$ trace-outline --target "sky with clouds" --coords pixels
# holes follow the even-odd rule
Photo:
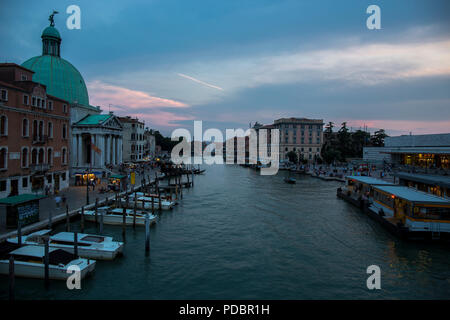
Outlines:
[[[298,117],[319,118],[339,124],[345,120],[354,130],[366,125],[371,129],[384,128],[392,135],[450,132],[450,1],[444,0],[369,0],[280,0],[276,1],[256,0],[218,0],[90,1],[41,1],[3,0],[0,12],[0,61],[20,63],[41,53],[41,32],[48,24],[48,16],[54,8],[60,12],[54,19],[62,37],[61,56],[77,67],[87,82],[91,105],[100,105],[103,110],[142,118],[148,126],[167,134],[177,127],[191,128],[194,120],[203,120],[203,128],[247,128],[250,122],[270,123],[280,117]],[[381,30],[368,30],[366,26],[366,7],[376,3],[381,9]],[[81,8],[81,30],[66,29],[66,8],[74,3]]]

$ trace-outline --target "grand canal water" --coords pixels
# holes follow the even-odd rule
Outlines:
[[[288,173],[281,173],[276,176],[261,176],[253,170],[236,166],[209,166],[205,175],[195,177],[195,188],[185,191],[182,203],[170,212],[164,210],[151,230],[151,252],[149,258],[144,255],[144,230],[128,228],[124,256],[112,262],[98,262],[95,274],[82,282],[82,290],[67,290],[64,282],[52,282],[49,290],[44,289],[43,280],[16,279],[16,299],[325,299],[450,299],[450,247],[442,245],[409,243],[397,239],[357,209],[336,197],[337,182],[327,182],[306,176],[298,176],[296,185],[285,184],[282,177]],[[374,264],[381,267],[381,290],[368,290],[366,286],[366,267]],[[0,279],[0,299],[8,299],[8,279],[2,275]],[[104,233],[121,239],[121,227],[105,226]],[[90,226],[88,231],[95,232],[95,227]]]

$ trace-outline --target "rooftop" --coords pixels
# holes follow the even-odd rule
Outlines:
[[[346,179],[350,179],[358,181],[364,183],[372,185],[395,185],[391,182],[390,182],[375,178],[366,176],[346,176]]]
[[[395,175],[400,178],[423,183],[437,185],[443,187],[450,188],[450,176],[438,175],[415,174],[411,173],[403,173],[402,172],[395,174]]]
[[[450,208],[450,201],[440,197],[403,186],[395,186],[376,186],[375,189],[391,194],[399,198],[412,202],[432,204],[448,205]]]
[[[30,201],[37,200],[47,197],[43,195],[27,194],[23,194],[21,195],[13,196],[0,199],[0,204],[11,205],[15,205],[27,202]]]
[[[99,114],[95,115],[89,115],[85,117],[76,123],[76,125],[99,125],[103,123],[107,120],[113,115],[110,114]]]

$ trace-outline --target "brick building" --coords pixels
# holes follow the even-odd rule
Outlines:
[[[19,194],[44,191],[46,186],[60,190],[68,187],[69,175],[69,145],[70,107],[68,102],[47,93],[46,86],[33,81],[33,71],[13,63],[1,63],[0,68],[0,198]]]

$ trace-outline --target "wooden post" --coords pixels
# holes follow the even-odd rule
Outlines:
[[[14,265],[14,256],[11,255],[9,259],[9,300],[12,301],[13,301],[15,297],[14,296],[15,278]]]
[[[45,241],[45,246],[44,265],[45,265],[44,272],[44,279],[45,287],[48,288],[49,286],[49,237],[46,237],[44,241]]]
[[[104,234],[103,233],[104,216],[104,211],[103,209],[101,213],[100,211],[100,216],[99,231],[100,235]]]
[[[48,227],[51,231],[52,225],[52,210],[49,211],[48,223]]]
[[[178,202],[179,199],[178,198],[178,185],[175,185],[175,198]]]
[[[180,198],[183,199],[183,189],[182,180],[182,176],[181,174],[179,179],[180,189]]]
[[[149,215],[150,214],[146,213],[145,220],[145,251],[146,255],[148,255],[150,250],[150,233],[149,226],[150,224]]]
[[[70,232],[70,221],[69,212],[68,205],[66,205],[66,231],[69,232]]]
[[[97,228],[98,226],[98,198],[96,198],[95,205],[95,224]]]
[[[152,196],[152,203],[151,201],[152,207],[152,214],[154,214],[154,196]]]
[[[119,207],[118,202],[118,194],[116,190],[115,197],[115,205],[117,209]]]
[[[81,223],[80,221],[81,228],[81,232],[84,233],[84,206],[82,206],[81,213],[81,218],[80,216]]]
[[[78,257],[78,233],[76,232],[74,232],[74,259],[77,259]]]
[[[134,196],[134,202],[133,215],[134,213],[133,218],[133,229],[135,229],[136,225],[136,217],[137,201],[137,194],[135,191]]]
[[[158,192],[159,206],[159,210],[161,213],[162,207],[161,194],[162,193]]]
[[[128,209],[124,208],[123,207],[123,211],[122,228],[122,234],[123,242],[127,241],[126,240],[126,210]]]
[[[192,167],[191,169],[191,173],[192,187],[194,187],[194,172]]]
[[[21,225],[21,221],[18,222],[17,237],[18,245],[21,246],[22,244],[22,234]]]

